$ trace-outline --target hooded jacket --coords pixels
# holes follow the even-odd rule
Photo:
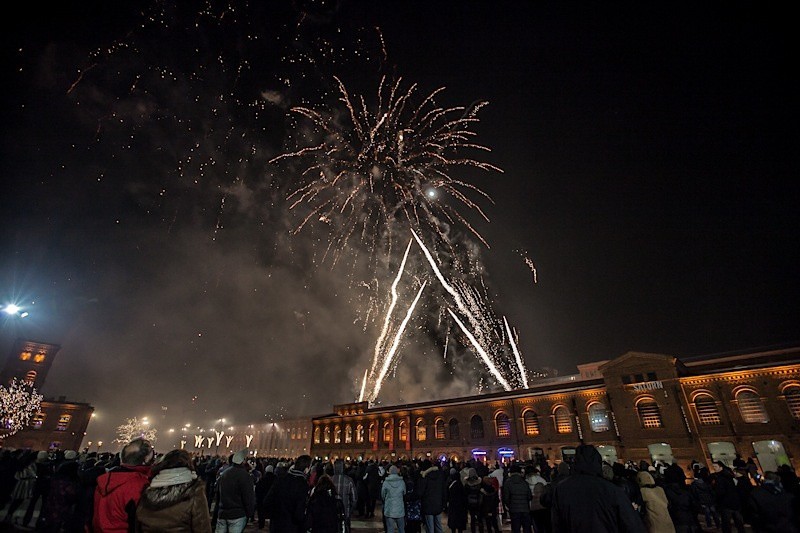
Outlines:
[[[244,517],[251,518],[255,515],[255,488],[251,477],[244,466],[240,464],[233,464],[222,473],[217,482],[217,490],[219,494],[219,518],[230,520]]]
[[[446,501],[447,489],[446,474],[435,465],[421,472],[421,478],[420,489],[422,512],[423,515],[436,515],[441,514],[444,510]]]
[[[643,500],[645,504],[645,519],[647,527],[649,533],[674,533],[675,529],[668,508],[668,500],[665,492],[661,487],[655,486],[655,482],[651,474],[645,471],[641,471],[637,473],[637,483],[639,484]]]
[[[644,525],[634,510],[624,491],[602,477],[602,459],[598,451],[591,445],[577,446],[573,473],[555,486],[553,491],[551,516],[553,531],[579,531],[583,533],[608,532],[645,533]]]
[[[143,493],[138,505],[136,515],[136,533],[179,533],[189,531],[196,533],[211,533],[211,522],[205,490],[205,483],[199,478],[188,482],[178,483],[157,487],[148,487]],[[168,473],[173,470],[181,470],[177,468],[161,471]]]
[[[383,483],[381,490],[381,498],[383,501],[383,515],[389,518],[401,518],[405,516],[405,511],[404,496],[406,493],[406,486],[404,481],[397,473],[392,473],[387,476]]]
[[[265,499],[265,506],[270,514],[270,531],[274,533],[304,533],[306,524],[305,509],[309,491],[308,483],[304,472],[291,467],[286,474],[277,477]]]
[[[512,473],[507,480],[502,490],[503,501],[510,513],[528,513],[530,510],[530,503],[532,499],[532,493],[530,487],[523,477],[521,473]]]
[[[136,510],[143,489],[149,484],[150,466],[144,465],[135,466],[121,465],[98,477],[94,500],[93,527],[95,533],[126,533],[134,530]]]

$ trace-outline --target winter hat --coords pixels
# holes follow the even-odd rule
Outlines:
[[[389,475],[397,475],[399,472],[397,466],[393,465],[389,468]]]
[[[273,465],[267,465],[265,469],[265,473],[273,473],[274,471],[274,469]]]
[[[49,456],[47,451],[42,450],[37,453],[36,460],[38,462],[43,462],[47,460]]]
[[[73,450],[66,450],[64,454],[64,458],[67,460],[72,460],[76,458],[77,456],[77,452]]]
[[[477,472],[475,468],[469,468],[468,473],[468,479],[474,479],[472,480],[478,479]]]
[[[236,452],[233,456],[232,461],[235,464],[242,464],[244,461],[247,455],[247,448],[246,448]]]

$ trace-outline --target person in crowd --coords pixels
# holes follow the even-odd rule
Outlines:
[[[504,506],[509,512],[511,523],[511,528],[513,533],[519,533],[521,528],[525,533],[532,533],[532,528],[530,510],[530,503],[532,499],[532,494],[529,485],[523,476],[522,467],[518,464],[513,464],[510,468],[510,474],[503,486],[502,493]]]
[[[182,449],[169,451],[150,471],[154,476],[149,485],[143,492],[138,504],[136,514],[136,533],[174,533],[190,531],[194,533],[211,533],[211,521],[205,493],[205,484],[196,474],[191,456],[188,452]]]
[[[470,525],[471,533],[484,533],[484,518],[481,511],[483,495],[481,491],[482,481],[475,468],[469,468],[467,478],[464,483],[465,491],[467,499],[467,508],[470,519]]]
[[[453,468],[450,473],[448,484],[447,508],[448,526],[452,533],[464,533],[467,526],[467,516],[468,516],[466,491],[459,474],[457,470]]]
[[[266,497],[266,507],[270,516],[270,533],[306,533],[305,506],[308,495],[309,489],[306,477],[311,465],[311,457],[307,455],[300,455],[284,476],[277,476]]]
[[[19,456],[19,464],[14,475],[15,482],[11,491],[9,504],[4,521],[6,523],[12,523],[13,515],[23,502],[32,496],[36,478],[36,454],[30,452],[26,452]]]
[[[371,460],[367,464],[363,478],[365,489],[365,518],[373,518],[376,504],[380,491],[381,476],[380,475],[377,463]]]
[[[218,516],[216,524],[215,533],[241,533],[247,524],[255,515],[255,505],[256,501],[254,484],[248,471],[247,454],[247,449],[237,451],[232,457],[229,466],[220,474],[217,483]]]
[[[741,503],[736,487],[735,475],[731,469],[720,461],[716,461],[711,464],[714,471],[712,478],[712,485],[716,503],[717,509],[721,517],[721,526],[723,533],[731,533],[731,521],[733,521],[738,533],[745,533],[745,527],[741,507]]]
[[[80,518],[76,516],[75,507],[78,497],[78,491],[79,487],[77,453],[73,450],[67,450],[57,461],[46,504],[46,512],[44,518],[44,525],[41,529],[47,532],[57,533],[63,531],[70,533],[81,533]]]
[[[482,476],[481,494],[482,492],[481,510],[486,526],[487,533],[500,533],[500,527],[498,522],[499,516],[498,508],[500,507],[500,491],[499,482],[496,477],[490,475]]]
[[[784,489],[780,476],[775,472],[765,472],[762,485],[753,489],[749,497],[749,505],[751,512],[751,523],[753,530],[758,533],[797,533],[797,516],[795,516],[795,497]]]
[[[541,498],[548,483],[541,474],[538,466],[530,465],[525,468],[525,479],[530,488],[532,497],[530,506],[531,512],[531,519],[535,530],[539,533],[549,533],[550,529],[550,516],[549,509],[546,509],[541,503]]]
[[[31,498],[22,521],[22,526],[29,526],[32,520],[35,509],[40,500],[42,501],[37,522],[37,529],[41,529],[46,511],[46,502],[54,469],[54,465],[47,451],[42,450],[37,453],[35,462],[36,470],[36,477]]]
[[[421,466],[421,480],[420,487],[421,507],[427,533],[442,533],[441,516],[445,508],[447,492],[447,482],[445,473],[436,465],[432,464],[430,460],[424,460]]]
[[[306,508],[305,523],[305,530],[314,533],[340,533],[344,518],[343,503],[337,496],[335,486],[330,476],[324,473],[317,476],[317,482],[311,491]]]
[[[701,529],[698,520],[698,516],[701,511],[699,503],[686,484],[686,476],[682,468],[677,464],[672,464],[667,467],[664,477],[665,484],[663,488],[668,500],[668,508],[676,533],[698,533]]]
[[[419,473],[413,463],[402,468],[403,477],[406,484],[405,511],[406,533],[420,533],[422,528],[423,515],[421,509],[421,500],[419,491],[420,481]]]
[[[700,466],[697,470],[694,478],[690,486],[690,490],[696,501],[700,504],[702,514],[704,515],[707,528],[712,528],[712,523],[718,530],[721,526],[721,520],[716,508],[716,501],[711,483],[710,473],[708,468]]]
[[[663,488],[656,485],[654,478],[649,471],[639,471],[636,476],[641,492],[645,510],[644,520],[648,533],[675,533],[675,529],[669,512],[667,497]]]
[[[86,456],[78,471],[78,493],[75,513],[77,518],[81,525],[81,531],[92,531],[92,519],[94,504],[94,496],[97,486],[97,478],[106,472],[105,463],[100,461],[96,453],[91,453]]]
[[[553,488],[551,518],[553,531],[585,532],[600,531],[623,531],[629,533],[645,533],[644,525],[623,491],[602,477],[602,457],[593,445],[581,445],[576,448],[574,473],[566,477]]]
[[[344,461],[338,458],[333,465],[333,474],[332,478],[336,491],[337,498],[341,500],[344,514],[344,519],[345,533],[350,533],[351,527],[351,517],[356,507],[357,501],[357,497],[355,485],[351,477],[345,474]]]
[[[143,490],[149,483],[151,465],[155,454],[151,444],[147,439],[138,438],[133,440],[124,447],[120,454],[120,465],[111,469],[106,473],[98,477],[94,500],[94,511],[92,523],[95,533],[122,533],[134,530],[136,509]]]
[[[740,507],[744,523],[751,523],[750,503],[750,495],[754,487],[753,482],[750,478],[749,472],[746,466],[741,466],[734,469],[734,473],[737,495],[740,503]]]
[[[268,515],[268,512],[266,508],[266,497],[276,477],[273,465],[269,464],[264,467],[264,472],[255,486],[257,518],[258,520],[257,525],[258,529],[264,529]]]
[[[404,500],[406,493],[406,486],[404,480],[399,474],[398,466],[392,465],[389,469],[389,473],[382,484],[381,493],[381,498],[383,502],[383,515],[385,519],[387,533],[404,533],[405,527],[405,509]]]

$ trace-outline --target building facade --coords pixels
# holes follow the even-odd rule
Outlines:
[[[67,401],[65,396],[57,399],[47,398],[42,401],[39,412],[32,416],[28,427],[6,438],[0,432],[0,446],[7,448],[42,450],[81,450],[81,445],[93,413],[94,407],[87,403]],[[39,390],[42,386],[60,348],[58,345],[27,340],[17,339],[8,357],[0,375],[3,384],[7,384],[14,378],[27,382]]]
[[[736,455],[755,458],[763,471],[774,470],[782,463],[800,467],[800,348],[681,360],[670,355],[630,352],[612,360],[580,365],[577,375],[541,380],[529,389],[406,405],[372,408],[365,402],[334,406],[334,413],[312,418],[311,454],[321,457],[396,459],[423,458],[500,461],[515,458],[526,460],[544,459],[552,463],[572,460],[577,444],[594,444],[607,461],[675,461],[685,466],[693,460],[732,462]]]

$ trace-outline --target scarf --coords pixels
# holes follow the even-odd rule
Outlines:
[[[180,467],[176,468],[166,469],[158,473],[152,480],[149,487],[155,488],[175,485],[192,482],[197,477],[196,473],[185,467]]]

